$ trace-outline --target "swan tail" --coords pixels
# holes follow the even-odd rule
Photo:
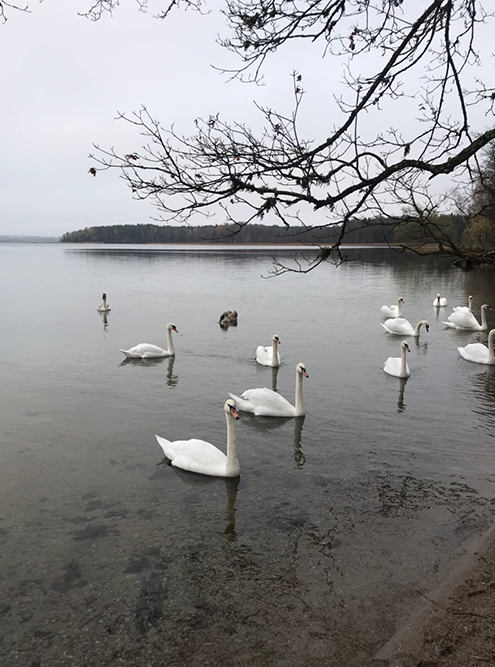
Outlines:
[[[245,412],[254,412],[254,407],[251,401],[241,398],[229,392],[228,394],[235,402],[238,409]]]
[[[123,353],[124,354],[126,359],[136,358],[136,355],[127,350],[121,349],[119,351]]]
[[[162,449],[165,455],[165,456],[170,457],[170,448],[171,442],[164,438],[155,434],[155,437],[158,443]]]

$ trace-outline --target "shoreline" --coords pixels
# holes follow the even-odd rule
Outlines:
[[[493,629],[493,610],[495,606],[495,525],[492,525],[480,539],[475,549],[462,558],[442,583],[430,594],[424,597],[424,601],[371,660],[370,667],[472,667],[485,664],[495,665],[495,633]]]

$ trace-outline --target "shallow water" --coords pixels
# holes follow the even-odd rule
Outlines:
[[[306,276],[287,275],[266,281],[271,251],[189,251],[104,246],[0,245],[1,309],[0,464],[0,657],[2,666],[65,667],[78,665],[175,666],[362,666],[486,528],[493,516],[495,427],[495,370],[461,360],[455,346],[486,339],[486,334],[448,331],[440,324],[453,305],[464,304],[473,293],[475,312],[485,302],[495,304],[495,282],[491,271],[462,272],[441,261],[421,260],[377,249],[361,252],[358,259],[337,269],[327,265]],[[224,447],[226,435],[222,408],[227,392],[273,384],[292,401],[296,363],[304,360],[310,377],[304,382],[305,420],[260,420],[244,414],[236,425],[241,481],[203,478],[165,466],[153,433],[173,439],[200,437]],[[411,378],[405,383],[381,372],[386,357],[399,355],[400,337],[389,337],[380,326],[380,305],[394,303],[399,294],[405,299],[404,313],[414,325],[421,317],[430,320],[431,332],[410,343]],[[125,364],[119,350],[145,341],[165,346],[165,323],[175,322],[177,358]],[[256,345],[269,344],[272,333],[280,335],[283,364],[277,374],[253,362]],[[225,309],[239,310],[239,326],[222,332],[216,321]],[[449,307],[437,313],[431,304],[438,290],[449,298]],[[95,310],[104,290],[112,309],[106,318]]]

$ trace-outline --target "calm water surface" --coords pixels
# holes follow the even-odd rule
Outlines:
[[[476,313],[483,302],[495,304],[495,281],[490,271],[464,273],[441,262],[423,261],[376,249],[337,269],[328,265],[309,275],[263,279],[270,268],[270,252],[187,252],[117,246],[0,245],[1,294],[0,425],[0,662],[3,667],[73,667],[78,665],[280,667],[361,666],[371,657],[492,521],[495,483],[495,370],[466,362],[457,354],[456,345],[486,339],[486,334],[448,331],[440,324],[451,307],[437,313],[431,304],[438,290],[449,298],[449,306],[464,304],[473,293]],[[303,383],[307,414],[304,420],[258,420],[246,415],[236,424],[241,481],[203,478],[165,466],[154,433],[173,439],[200,437],[225,447],[225,393],[273,384],[292,401],[296,362],[304,361],[311,377]],[[381,372],[386,357],[399,355],[400,338],[387,336],[380,326],[380,305],[394,303],[400,294],[405,300],[404,314],[414,323],[427,317],[432,329],[417,342],[410,338],[410,379],[405,383]],[[166,322],[177,324],[176,359],[123,364],[119,350],[144,341],[165,346]],[[269,343],[273,333],[280,335],[283,363],[277,374],[253,362],[256,345]],[[239,326],[223,332],[217,318],[226,308],[239,310]],[[106,319],[95,310],[105,290],[112,309]]]

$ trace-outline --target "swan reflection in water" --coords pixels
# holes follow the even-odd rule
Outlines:
[[[288,422],[294,422],[294,436],[293,440],[294,462],[296,468],[303,468],[306,458],[302,450],[302,443],[301,445],[303,427],[305,419],[305,416],[293,418],[288,417],[283,418],[256,416],[251,413],[239,413],[241,423],[246,424],[260,432],[272,431],[282,427]]]
[[[108,331],[109,325],[109,319],[108,312],[102,312],[98,311],[98,313],[103,323],[103,331],[106,333]]]
[[[174,373],[175,356],[170,357],[152,358],[145,359],[139,358],[127,358],[119,363],[119,367],[126,366],[152,367],[156,367],[162,364],[167,359],[168,362],[166,378],[166,384],[171,387],[175,387],[178,383],[178,375]]]
[[[428,348],[428,341],[421,341],[417,338],[414,339],[414,340],[418,353],[422,354],[423,356],[427,354]]]
[[[225,528],[223,532],[225,539],[229,542],[234,542],[237,538],[237,534],[235,530],[235,517],[236,511],[235,506],[240,480],[240,476],[233,478],[222,478],[204,475],[186,471],[171,465],[168,458],[164,457],[157,465],[157,470],[162,466],[169,466],[170,468],[185,485],[192,487],[202,487],[213,484],[224,483],[226,492],[225,521]],[[155,473],[150,479],[154,479],[163,475]]]
[[[279,370],[279,366],[277,366],[271,368],[272,374],[272,388],[271,386],[272,391],[277,392],[277,379]]]
[[[405,412],[406,406],[404,399],[404,393],[406,384],[408,379],[406,378],[399,378],[399,394],[397,404],[397,413],[401,413]]]
[[[301,443],[303,427],[305,416],[295,418],[294,423],[294,463],[296,468],[301,469],[304,465],[306,458],[303,452]]]

